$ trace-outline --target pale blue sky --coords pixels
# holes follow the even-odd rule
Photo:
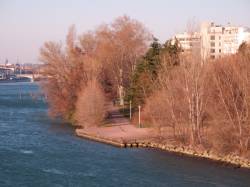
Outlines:
[[[152,33],[163,42],[175,33],[184,31],[187,26],[187,22],[194,19],[196,22],[205,21],[213,21],[219,24],[225,24],[229,22],[236,25],[250,26],[250,0],[159,0],[0,0],[0,63],[4,63],[6,58],[12,63],[16,62],[18,57],[20,63],[31,62],[38,62],[39,49],[45,41],[51,40],[56,41],[64,41],[69,25],[76,24],[77,32],[79,33],[96,28],[99,24],[111,22],[115,18],[125,14],[140,21],[145,24]]]

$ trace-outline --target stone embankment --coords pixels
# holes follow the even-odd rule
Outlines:
[[[207,151],[199,151],[189,147],[183,147],[185,146],[180,147],[169,145],[157,143],[147,143],[147,147],[156,148],[162,150],[169,151],[167,152],[172,152],[189,156],[194,157],[216,161],[226,165],[232,165],[233,167],[240,168],[238,167],[246,168],[250,169],[250,161],[248,160],[235,155],[221,156],[218,155],[214,153]]]
[[[250,169],[250,161],[241,157],[233,155],[224,156],[220,156],[208,151],[198,151],[192,148],[188,147],[181,146],[181,147],[170,145],[163,144],[159,143],[156,143],[152,141],[148,141],[132,139],[128,140],[122,139],[118,140],[117,138],[115,139],[100,136],[86,133],[82,132],[81,129],[77,129],[76,132],[77,136],[81,137],[95,141],[108,144],[111,145],[122,148],[150,148],[157,149],[177,154],[186,155],[186,156],[195,157],[201,159],[205,159],[215,161],[220,163],[224,165],[230,165],[236,168],[240,168],[241,167]]]

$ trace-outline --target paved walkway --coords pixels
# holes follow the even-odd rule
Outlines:
[[[99,127],[92,127],[85,129],[78,129],[77,132],[79,134],[83,133],[86,134],[100,137],[112,140],[119,141],[123,141],[144,140],[149,138],[153,136],[152,129],[148,128],[138,128],[131,124],[128,118],[124,117],[119,111],[119,107],[115,107],[111,104],[107,106],[108,108],[108,118],[106,122],[103,126]]]
[[[110,104],[107,106],[108,110],[108,116],[106,120],[106,123],[105,124],[109,126],[116,126],[125,125],[129,125],[131,124],[128,118],[124,117],[124,115],[120,113],[119,108],[120,107],[114,106],[111,104]]]

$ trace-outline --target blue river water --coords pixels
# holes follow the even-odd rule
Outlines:
[[[47,114],[47,106],[40,95],[39,86],[34,83],[4,83],[0,85],[0,186],[88,186],[144,186],[189,187],[195,186],[200,187],[225,187],[229,186],[236,187],[250,187],[250,170],[236,169],[220,165],[213,162],[184,157],[165,152],[147,149],[122,149],[82,139],[75,136],[73,128],[62,122],[50,119]]]

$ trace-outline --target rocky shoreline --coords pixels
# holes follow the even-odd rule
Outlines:
[[[86,133],[78,129],[76,129],[76,135],[83,138],[103,143],[122,148],[150,148],[157,149],[173,153],[201,159],[204,159],[214,161],[222,164],[231,166],[235,168],[243,168],[250,169],[250,161],[247,159],[245,159],[235,155],[221,156],[218,155],[214,153],[207,151],[200,151],[196,150],[193,148],[182,146],[176,146],[159,143],[154,142],[154,141],[135,140],[114,139]]]
[[[169,145],[159,143],[155,143],[151,142],[152,143],[147,143],[147,147],[154,148],[166,151],[184,155],[188,156],[193,157],[219,162],[225,165],[230,165],[236,168],[245,168],[250,169],[250,161],[246,159],[242,158],[238,156],[231,155],[225,156],[220,156],[215,154],[208,151],[198,151],[192,148],[182,146],[180,147]]]

